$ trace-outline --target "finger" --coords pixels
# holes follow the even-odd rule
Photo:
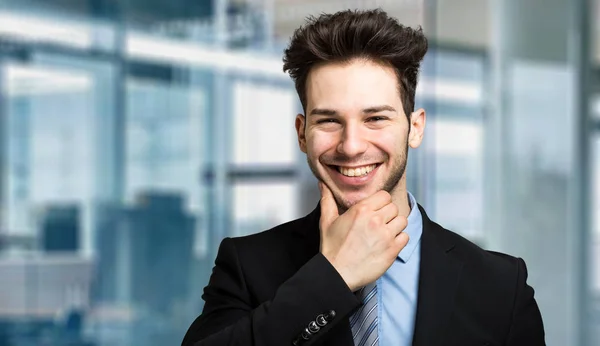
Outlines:
[[[397,216],[386,224],[388,230],[389,229],[392,234],[396,237],[405,230],[406,227],[408,222],[406,217],[402,216]]]
[[[318,182],[321,195],[320,204],[321,214],[320,221],[321,231],[328,229],[330,224],[339,216],[337,204],[333,195],[331,191],[326,184],[320,181]]]
[[[400,232],[394,239],[395,251],[398,253],[406,246],[409,241],[409,237],[407,233],[405,232]]]
[[[388,223],[398,216],[399,211],[397,206],[393,203],[388,204],[377,211],[376,210],[376,214],[380,215],[385,223],[387,224]]]
[[[360,202],[355,205],[368,205],[370,209],[375,211],[380,209],[389,204],[392,203],[392,197],[386,190],[381,190],[366,198]]]

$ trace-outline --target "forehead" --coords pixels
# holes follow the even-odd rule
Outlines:
[[[308,76],[306,85],[307,97],[307,111],[314,108],[333,108],[341,111],[345,110],[362,109],[370,106],[382,104],[397,106],[401,105],[397,75],[392,67],[366,60],[354,60],[348,63],[330,63],[317,66],[312,68]]]

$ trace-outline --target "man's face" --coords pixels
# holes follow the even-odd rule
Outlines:
[[[404,112],[398,89],[398,81],[393,68],[365,60],[355,60],[345,64],[327,64],[314,67],[308,75],[306,88],[307,93],[306,116],[298,115],[296,119],[296,127],[301,150],[307,154],[308,163],[314,175],[331,189],[339,207],[343,211],[365,198],[384,188],[393,195],[398,186],[405,191],[404,174],[406,163],[408,146],[417,147],[420,143],[422,136],[422,128],[417,128],[417,134],[408,138],[410,124]],[[417,115],[424,127],[424,113],[422,109]]]

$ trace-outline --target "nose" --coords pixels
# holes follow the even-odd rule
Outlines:
[[[365,153],[368,147],[368,143],[366,135],[363,128],[359,124],[347,123],[343,130],[342,137],[340,142],[337,147],[337,151],[347,157],[351,158]]]

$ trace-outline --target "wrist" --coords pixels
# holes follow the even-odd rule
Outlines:
[[[334,268],[338,273],[342,279],[346,284],[350,290],[350,291],[354,292],[359,289],[358,285],[356,284],[352,274],[352,271],[350,270],[345,266],[341,265],[334,260],[335,261],[330,261],[330,262]]]

